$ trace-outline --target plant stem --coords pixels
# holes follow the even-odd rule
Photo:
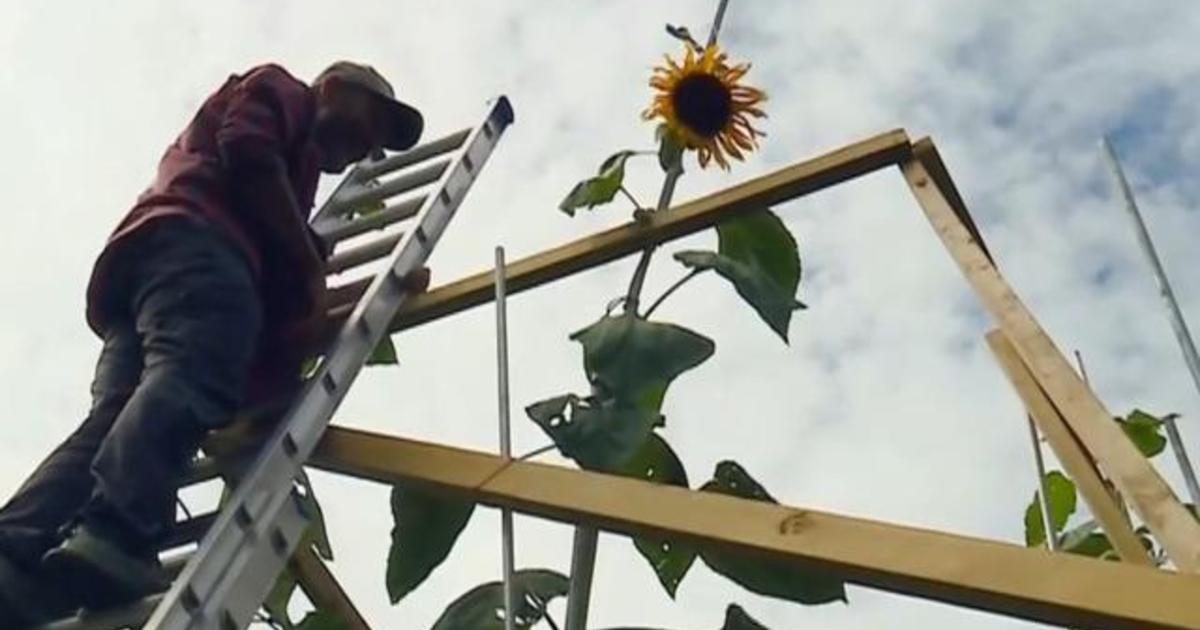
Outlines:
[[[641,209],[642,206],[622,184],[619,189],[629,200],[633,204],[636,209]]]
[[[561,630],[557,624],[551,616],[548,610],[543,610],[543,618],[552,630]]]
[[[625,313],[637,316],[637,312],[640,296],[651,259],[657,246],[651,245],[642,251],[638,264],[631,280],[625,303]],[[657,207],[655,212],[663,212],[669,207],[674,193],[676,182],[682,174],[682,168],[677,166],[669,170],[664,181]]]
[[[654,302],[644,313],[644,317],[648,319],[651,315],[663,301],[687,282],[707,269],[696,268],[692,270],[673,284],[661,295]]]

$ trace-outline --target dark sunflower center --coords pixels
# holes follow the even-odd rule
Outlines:
[[[729,90],[719,79],[707,74],[692,74],[680,80],[672,96],[672,102],[678,119],[689,128],[702,136],[709,137],[716,136],[726,125],[732,112],[732,98]]]

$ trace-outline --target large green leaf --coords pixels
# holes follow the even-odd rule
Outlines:
[[[502,582],[496,581],[475,587],[451,603],[435,623],[431,630],[504,630],[504,599]],[[568,590],[569,581],[567,577],[554,571],[542,569],[515,571],[513,578],[514,597],[516,601],[513,621],[517,630],[527,630],[544,618],[546,605],[556,597],[565,596]]]
[[[396,349],[393,341],[390,335],[385,335],[381,339],[368,358],[366,362],[367,366],[382,365],[394,365],[398,364],[398,358]]]
[[[717,548],[701,548],[700,557],[713,570],[753,592],[805,604],[818,604],[841,600],[846,602],[845,585],[841,579],[815,570],[803,568],[787,563],[763,560]],[[724,461],[718,464],[713,479],[703,485],[701,490],[752,500],[774,503],[779,503],[735,461]]]
[[[736,604],[730,604],[727,608],[725,621],[721,630],[768,630],[766,627],[759,623],[748,614],[743,608]]]
[[[302,621],[296,626],[296,630],[348,630],[348,628],[341,618],[330,612],[317,610],[308,613]]]
[[[635,155],[635,151],[626,150],[617,153],[609,157],[602,163],[597,176],[578,182],[559,205],[559,209],[573,217],[576,209],[581,207],[588,208],[610,202],[621,188],[623,182],[625,163],[630,156]]]
[[[320,556],[326,560],[332,561],[334,556],[328,536],[323,512],[307,473],[302,470],[299,474],[298,479],[303,492],[299,494],[301,506],[310,517],[312,522],[308,534],[311,543]]]
[[[590,326],[569,336],[583,346],[585,372],[594,389],[603,397],[613,397],[622,402],[654,411],[659,409],[667,388],[675,377],[707,360],[715,351],[715,344],[707,337],[673,324],[641,320],[630,313],[616,316],[606,316]]]
[[[1167,443],[1166,439],[1162,432],[1162,420],[1139,409],[1134,409],[1126,419],[1116,418],[1122,429],[1144,456],[1148,458],[1156,456],[1164,450]]]
[[[573,394],[569,394],[534,403],[526,408],[527,415],[547,433],[561,452],[585,469],[617,473],[637,453],[660,418],[659,414],[612,398],[601,401],[594,398],[581,398]]]
[[[263,604],[263,608],[270,620],[284,630],[294,630],[295,626],[291,620],[288,610],[288,606],[298,585],[298,581],[292,572],[285,568],[277,578],[275,583]]]
[[[391,505],[394,521],[391,546],[388,557],[386,573],[386,584],[390,600],[394,604],[420,585],[446,558],[472,515],[476,504],[411,486],[394,486],[391,495]]]
[[[1060,471],[1052,471],[1046,474],[1045,481],[1052,525],[1055,533],[1061,532],[1070,516],[1076,511],[1077,499],[1075,484]],[[1035,494],[1025,513],[1025,536],[1027,546],[1032,547],[1044,544],[1046,536],[1042,515],[1039,490]]]
[[[704,251],[685,251],[676,253],[675,258],[686,266],[696,269],[712,269],[732,283],[737,292],[786,343],[792,311],[805,307],[795,297],[801,274],[801,264],[796,241],[781,220],[767,208],[718,224],[717,229],[719,240],[718,252]]]
[[[638,551],[650,564],[667,593],[674,599],[679,584],[696,559],[697,553],[693,545],[675,540],[659,538],[634,538],[634,544]],[[655,433],[651,433],[641,448],[625,466],[620,473],[655,483],[668,484],[686,488],[689,484],[683,464],[665,440]]]

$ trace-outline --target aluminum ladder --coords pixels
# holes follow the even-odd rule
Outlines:
[[[297,491],[296,480],[343,398],[408,296],[401,279],[422,267],[513,117],[512,105],[503,95],[491,103],[483,122],[403,152],[362,162],[349,172],[310,221],[314,231],[335,249],[327,264],[331,276],[386,258],[386,263],[376,272],[340,289],[344,292],[361,292],[317,369],[294,400],[273,434],[263,445],[220,512],[202,516],[178,525],[174,545],[187,542],[187,531],[205,534],[194,552],[164,561],[164,566],[177,574],[168,591],[115,610],[86,612],[42,626],[42,630],[111,630],[139,626],[146,630],[240,630],[249,625],[311,523]],[[411,219],[403,233],[373,237],[374,232]],[[192,482],[216,476],[214,466],[192,476]],[[346,247],[356,236],[365,242]],[[383,202],[403,197],[389,206]]]

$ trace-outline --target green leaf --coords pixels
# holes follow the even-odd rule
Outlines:
[[[263,608],[269,618],[284,630],[294,630],[295,626],[292,622],[288,610],[288,606],[298,585],[298,581],[292,572],[285,568],[279,576],[263,604]]]
[[[391,535],[392,541],[387,560],[386,585],[391,603],[395,604],[421,584],[446,558],[472,515],[476,504],[415,487],[393,486],[390,503],[395,523]]]
[[[377,365],[394,365],[398,364],[398,358],[396,349],[394,343],[389,335],[385,335],[380,341],[366,361],[366,365],[370,366]]]
[[[496,581],[475,587],[451,603],[435,623],[431,630],[504,630],[504,599],[502,582]],[[517,601],[514,613],[514,626],[519,630],[527,630],[544,618],[546,606],[552,599],[567,595],[569,581],[566,576],[551,570],[536,569],[515,572],[513,578],[514,597]]]
[[[683,144],[674,132],[665,124],[660,124],[656,130],[656,137],[659,143],[657,156],[661,168],[665,174],[676,168],[682,173],[682,158],[684,150]]]
[[[841,600],[846,602],[845,585],[841,579],[821,572],[785,563],[763,560],[717,548],[702,549],[699,556],[713,570],[755,593],[805,604],[818,604]],[[718,464],[713,479],[702,486],[701,490],[752,500],[778,504],[776,500],[736,462],[724,461]]]
[[[559,205],[559,209],[573,217],[576,209],[582,207],[590,209],[595,206],[610,202],[620,189],[623,182],[625,163],[630,156],[635,155],[635,151],[625,150],[612,155],[603,162],[597,176],[578,182]]]
[[[767,208],[718,224],[717,229],[719,240],[718,252],[704,251],[686,251],[675,253],[674,258],[686,266],[696,269],[712,269],[732,283],[737,292],[784,341],[788,342],[788,331],[792,312],[806,307],[794,297],[802,274],[797,243],[783,222]]]
[[[655,433],[651,433],[641,448],[623,468],[621,474],[656,483],[673,485],[687,488],[689,484],[683,464],[665,440]],[[647,560],[670,597],[674,598],[679,585],[696,559],[697,553],[694,546],[680,541],[658,538],[634,538],[634,544],[638,551]]]
[[[756,621],[737,604],[730,604],[727,608],[725,621],[721,630],[768,630],[766,627]]]
[[[299,494],[301,507],[309,515],[312,522],[306,536],[311,539],[311,543],[320,556],[327,561],[332,561],[334,556],[328,536],[323,511],[317,499],[310,480],[305,472],[301,470],[298,479],[303,492]]]
[[[630,313],[616,316],[606,316],[590,326],[569,336],[583,346],[585,374],[595,390],[603,397],[614,397],[623,403],[657,412],[670,382],[678,375],[701,364],[713,354],[716,344],[704,336],[677,325],[643,320]]]
[[[1091,533],[1075,541],[1069,546],[1063,546],[1061,550],[1074,554],[1097,558],[1117,560],[1119,558],[1105,534],[1096,532],[1098,533]]]
[[[1052,471],[1046,474],[1045,480],[1052,524],[1055,534],[1061,532],[1070,516],[1076,511],[1077,499],[1075,484],[1060,471]],[[1040,490],[1036,492],[1025,513],[1025,530],[1026,546],[1033,547],[1043,545],[1046,538],[1041,509]]]
[[[1167,443],[1166,439],[1162,432],[1163,420],[1136,408],[1126,419],[1116,418],[1125,433],[1145,457],[1150,458],[1156,456],[1164,450]]]
[[[527,415],[546,432],[564,456],[571,458],[585,469],[609,472],[616,472],[637,453],[660,418],[659,414],[611,398],[601,401],[594,398],[583,399],[573,394],[569,394],[534,403],[526,408]]]
[[[344,623],[342,619],[330,612],[317,610],[308,613],[302,621],[296,626],[296,630],[348,630],[348,626]]]

